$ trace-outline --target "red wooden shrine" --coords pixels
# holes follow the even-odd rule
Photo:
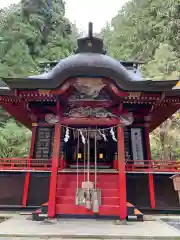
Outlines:
[[[89,36],[78,40],[78,47],[75,54],[56,62],[46,63],[46,71],[42,74],[25,78],[6,78],[1,82],[0,93],[0,105],[17,120],[32,131],[31,147],[27,158],[18,158],[0,159],[0,186],[1,190],[0,207],[17,207],[38,209],[33,214],[34,220],[43,217],[69,216],[82,217],[116,217],[121,219],[132,218],[142,220],[142,212],[146,210],[180,210],[178,194],[173,187],[173,183],[170,177],[180,171],[179,161],[173,161],[151,160],[149,134],[180,108],[180,93],[178,89],[178,81],[159,81],[143,80],[139,71],[138,62],[118,61],[108,56],[104,50],[102,40],[92,36],[92,29],[90,24]],[[87,187],[83,188],[84,181]]]

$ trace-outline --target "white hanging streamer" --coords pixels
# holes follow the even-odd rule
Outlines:
[[[81,130],[79,130],[81,136],[82,142],[84,145],[86,142],[85,138]]]
[[[70,137],[70,129],[72,129],[74,133],[75,129],[77,132],[78,130],[81,136],[82,143],[85,144],[86,142],[86,140],[81,129],[76,129],[70,128],[69,130],[69,127],[66,127],[65,137],[64,138],[64,142],[68,142],[68,141]],[[104,132],[104,129],[97,129],[96,132],[97,130],[102,137],[105,142],[109,141],[108,140]],[[110,129],[110,133],[112,137],[112,139],[116,142],[117,142],[116,135],[115,137],[114,127],[110,127],[112,128],[108,128]],[[92,130],[93,133],[96,130]],[[107,127],[106,131],[108,129]]]
[[[105,134],[103,133],[99,130],[98,131],[103,138],[106,143],[108,141]]]
[[[110,133],[112,137],[113,140],[117,142],[117,140],[115,136],[115,133],[113,128],[111,128]]]
[[[70,128],[66,127],[66,131],[65,135],[64,142],[68,142],[68,141],[70,137],[69,133],[69,129]]]

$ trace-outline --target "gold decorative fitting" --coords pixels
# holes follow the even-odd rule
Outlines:
[[[88,47],[92,47],[92,42],[90,41],[88,41]]]
[[[41,89],[43,90],[38,90],[39,95],[50,95],[50,90],[45,90]]]
[[[32,123],[32,127],[38,126],[38,124],[36,123]]]
[[[141,96],[141,92],[128,92],[128,96],[132,98],[139,98]]]

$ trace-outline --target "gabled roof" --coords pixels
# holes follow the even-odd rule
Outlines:
[[[41,89],[55,89],[62,85],[68,78],[75,77],[104,77],[109,79],[121,90],[127,91],[150,92],[166,92],[170,95],[180,95],[179,90],[173,89],[178,84],[178,80],[166,81],[161,81],[143,80],[139,74],[139,81],[138,76],[134,77],[133,73],[128,71],[127,67],[140,64],[139,62],[129,61],[118,61],[106,55],[104,49],[102,40],[97,38],[92,37],[90,33],[90,37],[79,39],[78,42],[78,48],[75,54],[68,57],[52,64],[53,68],[46,73],[26,78],[3,78],[0,84],[0,95],[2,91],[3,92],[8,94],[9,89],[22,89],[26,90]]]
[[[110,78],[120,90],[128,91],[133,92],[133,91],[140,92],[166,92],[170,96],[180,95],[180,91],[179,88],[173,90],[179,81],[177,80],[165,80],[157,81],[147,80],[133,81],[133,76],[118,62],[111,64],[103,66],[103,60],[101,56],[87,56],[85,55],[81,56],[81,62],[76,57],[80,57],[76,55],[74,59],[65,59],[65,61],[62,61],[50,72],[39,75],[33,76],[26,78],[3,78],[4,82],[0,81],[0,92],[4,91],[8,93],[9,89],[22,89],[26,90],[41,89],[55,89],[63,84],[68,78],[73,77],[85,76],[96,77],[103,77]],[[89,59],[92,64],[88,64]]]
[[[12,95],[12,91],[13,92],[4,81],[0,80],[0,94],[1,96],[6,95]]]

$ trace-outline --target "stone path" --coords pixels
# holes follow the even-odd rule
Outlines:
[[[119,224],[117,225],[115,221],[105,220],[68,220],[62,219],[49,222],[37,222],[29,220],[28,221],[29,217],[17,215],[1,223],[0,224],[0,240],[28,240],[45,239],[62,239],[66,238],[66,240],[75,239],[107,239],[169,239],[180,239],[180,231],[170,226],[164,222],[159,219],[155,221],[136,222],[136,223]]]

